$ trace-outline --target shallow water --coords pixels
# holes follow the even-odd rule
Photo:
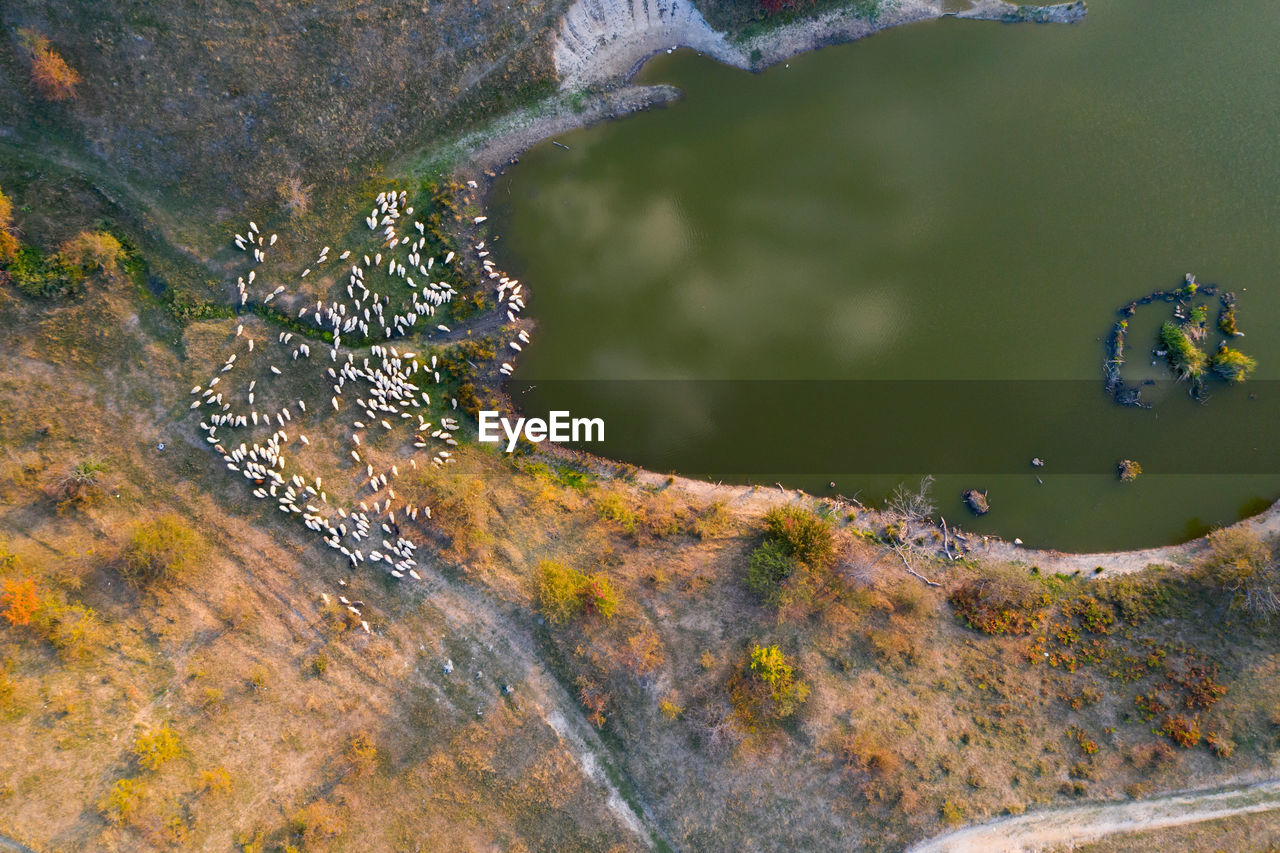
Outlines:
[[[494,254],[500,265],[531,285],[539,335],[520,363],[512,393],[531,410],[551,406],[607,418],[610,455],[655,469],[877,498],[913,472],[938,474],[937,503],[948,520],[1043,546],[1077,549],[1136,547],[1177,541],[1245,515],[1280,494],[1280,457],[1268,439],[1280,408],[1276,224],[1280,219],[1279,6],[1252,0],[1205,5],[1184,0],[1101,0],[1079,26],[1035,26],[944,20],[901,27],[752,75],[685,53],[658,56],[643,72],[645,82],[673,82],[686,96],[670,107],[558,137],[569,151],[543,143],[500,180],[493,195]],[[1177,387],[1156,387],[1152,412],[1118,409],[1101,390],[1102,342],[1120,305],[1155,289],[1175,287],[1186,271],[1238,293],[1243,349],[1260,362],[1257,378],[1196,405]],[[1159,304],[1135,318],[1126,378],[1167,377],[1146,355],[1168,307]],[[965,517],[958,493],[969,486],[988,490],[993,512],[981,520]],[[1135,484],[1120,485],[1112,469],[1123,456],[1139,460],[1148,473]]]

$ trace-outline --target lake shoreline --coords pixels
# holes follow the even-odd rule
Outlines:
[[[693,500],[723,503],[729,510],[758,515],[781,505],[825,506],[836,512],[856,511],[856,527],[881,528],[895,520],[885,510],[842,496],[823,496],[776,484],[728,484],[654,471],[582,451],[545,444],[539,454],[551,461],[586,469],[605,478],[630,481],[652,491],[673,489]],[[939,515],[932,524],[942,538],[945,522],[951,551],[966,558],[1034,567],[1042,574],[1076,575],[1090,579],[1108,579],[1157,566],[1179,569],[1190,568],[1208,552],[1207,536],[1167,545],[1138,549],[1097,552],[1077,552],[1021,546],[995,535],[964,532],[963,523],[968,515],[948,520]],[[1260,513],[1228,525],[1228,529],[1248,531],[1266,538],[1280,535],[1280,500]],[[941,538],[934,545],[915,549],[920,555],[946,561]]]
[[[462,155],[459,173],[480,182],[479,202],[485,207],[497,175],[531,147],[558,134],[676,101],[682,93],[672,85],[638,86],[631,82],[649,58],[672,47],[690,47],[732,66],[756,73],[802,53],[857,40],[895,26],[944,17],[1012,23],[1076,23],[1088,12],[1083,2],[1023,8],[1000,0],[977,0],[969,9],[951,14],[921,0],[903,0],[894,11],[871,22],[838,10],[784,26],[734,45],[698,17],[679,26],[626,32],[624,20],[619,31],[606,38],[597,63],[575,68],[567,79],[578,85],[605,87],[590,94],[565,90],[534,108],[508,115],[487,130],[459,140]],[[1082,553],[1022,547],[995,536],[968,534],[967,557],[1038,567],[1043,572],[1102,578],[1139,571],[1151,565],[1188,566],[1205,551],[1205,537],[1181,543],[1137,550]],[[551,457],[631,479],[647,488],[674,488],[691,498],[724,502],[742,511],[761,512],[783,503],[824,503],[858,509],[859,517],[881,523],[887,520],[879,510],[779,486],[729,485],[663,474],[560,447],[544,450]],[[1232,525],[1265,534],[1280,533],[1280,505],[1279,501],[1260,514]]]
[[[488,128],[466,135],[455,143],[460,159],[457,171],[482,183],[484,201],[497,175],[532,146],[560,134],[679,100],[682,93],[672,85],[635,86],[634,77],[653,56],[676,47],[698,50],[723,63],[755,74],[804,53],[855,41],[885,30],[908,24],[947,17],[1000,23],[1075,24],[1086,18],[1087,7],[1084,1],[1038,6],[1019,6],[1000,0],[976,0],[969,10],[947,13],[925,0],[900,0],[895,9],[873,20],[858,17],[843,9],[784,25],[735,45],[707,25],[663,28],[664,40],[654,44],[655,34],[618,31],[605,36],[611,49],[607,54],[592,58],[591,70],[574,72],[562,85],[558,94],[538,104],[504,116]]]

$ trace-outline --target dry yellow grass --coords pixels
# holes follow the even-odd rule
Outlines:
[[[82,303],[37,305],[0,292],[0,322],[13,346],[0,385],[0,526],[7,555],[4,575],[34,576],[60,607],[91,607],[99,631],[59,645],[29,627],[0,628],[0,657],[5,673],[0,722],[8,748],[1,760],[0,831],[42,847],[113,849],[229,848],[236,838],[344,849],[386,849],[413,845],[590,849],[635,843],[559,736],[545,721],[535,697],[544,676],[475,631],[480,605],[449,584],[428,595],[365,573],[352,575],[298,529],[275,521],[217,469],[184,414],[188,367],[177,353],[146,334],[130,294],[99,281]],[[169,513],[185,518],[210,545],[201,561],[159,587],[126,584],[119,563],[134,522]],[[60,508],[50,494],[66,462],[91,454],[108,462],[104,488],[91,499]],[[350,578],[347,593],[364,599],[374,635],[349,630],[321,605],[320,592],[336,595],[338,578]],[[164,726],[175,734],[181,750],[153,768],[134,758],[134,738]],[[199,357],[202,337],[222,335],[216,323],[191,329],[187,358]],[[459,666],[453,679],[440,672],[449,657]],[[321,675],[310,664],[319,654],[329,661]]]

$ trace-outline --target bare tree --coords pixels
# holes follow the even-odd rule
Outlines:
[[[1256,618],[1268,620],[1280,614],[1280,580],[1274,561],[1236,573],[1223,585],[1232,595],[1232,606],[1243,611]]]
[[[934,479],[932,475],[925,475],[921,480],[918,490],[912,491],[903,483],[897,486],[886,504],[886,512],[903,525],[902,538],[909,541],[912,537],[915,527],[928,521],[929,517],[937,510],[932,498],[932,490]]]
[[[940,584],[926,577],[915,569],[909,557],[912,542],[918,527],[928,522],[930,517],[936,510],[931,494],[934,480],[933,475],[925,475],[921,480],[918,489],[913,491],[904,484],[899,484],[886,503],[885,511],[901,528],[895,542],[889,546],[901,559],[908,573],[931,586],[940,586]]]

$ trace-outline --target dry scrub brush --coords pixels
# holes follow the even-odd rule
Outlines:
[[[182,517],[172,512],[152,519],[136,523],[130,533],[123,550],[120,571],[126,579],[135,584],[176,579],[191,571],[200,561],[206,552],[206,544]]]
[[[1251,531],[1237,528],[1215,530],[1208,536],[1209,552],[1202,568],[1208,579],[1223,590],[1227,597],[1229,607],[1256,619],[1269,620],[1280,613],[1280,570],[1272,548]]]

